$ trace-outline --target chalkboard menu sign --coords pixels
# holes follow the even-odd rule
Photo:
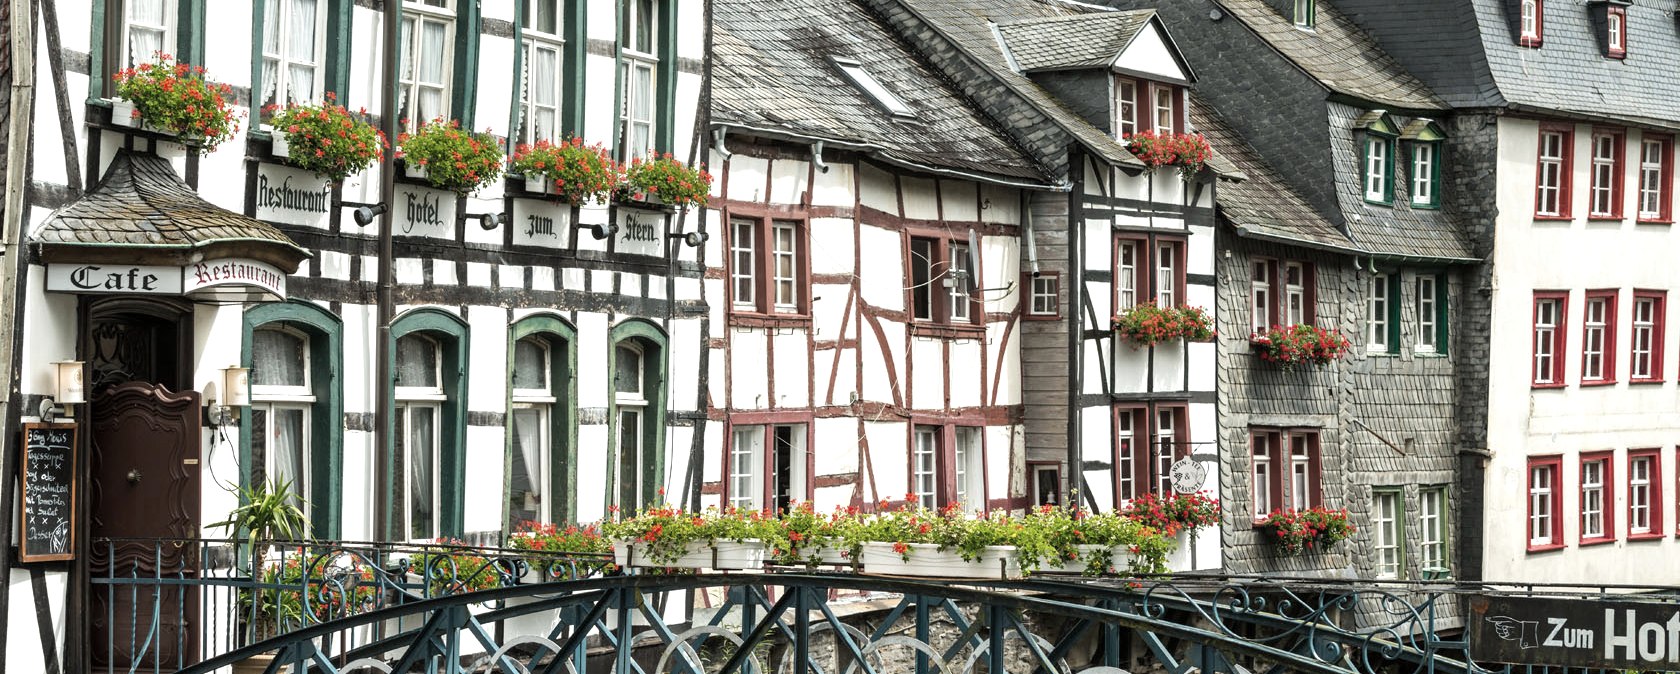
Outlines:
[[[73,558],[76,461],[75,424],[24,424],[22,432],[24,452],[21,467],[23,506],[19,559],[24,562],[68,560]]]

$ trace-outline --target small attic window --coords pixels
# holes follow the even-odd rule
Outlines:
[[[868,95],[879,105],[894,115],[907,117],[914,116],[912,109],[883,85],[857,61],[837,58],[832,61],[852,82],[857,87]]]
[[[1313,30],[1316,24],[1316,0],[1295,0],[1293,22],[1296,27],[1305,30]]]

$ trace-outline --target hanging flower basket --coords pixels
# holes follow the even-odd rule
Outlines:
[[[1278,364],[1287,368],[1304,365],[1323,365],[1344,357],[1350,346],[1349,340],[1339,332],[1305,324],[1287,326],[1275,326],[1264,332],[1252,333],[1249,339],[1251,350],[1264,361]]]
[[[133,108],[113,106],[113,121],[121,125],[125,118],[132,127],[137,120],[177,137],[184,143],[207,153],[237,133],[239,126],[238,115],[232,105],[230,85],[208,83],[203,67],[175,61],[169,53],[157,52],[153,61],[119,71],[113,77],[118,98],[133,104]]]
[[[335,94],[328,91],[325,102],[318,104],[292,104],[283,108],[269,107],[273,131],[273,152],[276,156],[289,157],[293,165],[315,173],[335,183],[365,170],[381,159],[387,143],[383,134],[367,119],[365,110],[354,113],[335,103]]]
[[[1349,512],[1345,509],[1329,509],[1322,507],[1315,507],[1304,511],[1279,510],[1269,513],[1266,518],[1257,523],[1256,527],[1267,532],[1282,554],[1295,555],[1310,551],[1321,551],[1351,536],[1356,529],[1349,519]]]
[[[414,133],[400,136],[401,155],[408,170],[419,168],[425,172],[424,178],[435,187],[463,194],[468,194],[500,177],[503,167],[503,155],[499,141],[487,132],[477,133],[461,129],[458,121],[444,122],[440,117],[424,124]]]
[[[624,173],[624,179],[616,192],[620,199],[681,208],[692,206],[705,206],[708,201],[712,177],[702,166],[690,167],[675,159],[669,153],[653,159],[634,159]]]
[[[1130,341],[1134,348],[1148,347],[1162,342],[1180,338],[1190,341],[1203,342],[1212,340],[1215,336],[1211,317],[1200,307],[1181,306],[1175,308],[1158,306],[1152,301],[1137,304],[1114,317],[1113,324],[1116,335]]]
[[[586,144],[579,138],[574,137],[557,144],[544,140],[531,144],[522,144],[517,147],[510,163],[510,172],[524,174],[526,190],[533,193],[552,192],[570,203],[579,204],[605,201],[622,179],[622,170],[601,144]]]
[[[1145,131],[1126,136],[1125,140],[1128,150],[1152,170],[1165,166],[1174,166],[1178,168],[1181,178],[1188,181],[1194,178],[1212,155],[1211,146],[1201,134],[1161,133]]]

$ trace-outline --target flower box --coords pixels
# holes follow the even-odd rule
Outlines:
[[[286,158],[290,158],[290,144],[289,137],[286,133],[276,132],[272,132],[271,154],[275,157]]]
[[[338,183],[369,168],[382,159],[386,145],[386,138],[371,122],[364,112],[352,112],[337,104],[335,95],[328,91],[323,102],[318,104],[293,103],[282,107],[271,105],[264,109],[270,116],[272,140],[271,153],[277,157],[286,157],[292,165],[324,177],[331,183]]]
[[[546,193],[550,190],[547,176],[540,174],[525,174],[523,180],[525,192],[541,194]]]
[[[675,559],[667,561],[654,561],[649,554],[647,545],[638,541],[613,541],[613,552],[616,563],[622,567],[631,568],[666,568],[732,570],[760,569],[764,565],[766,548],[761,540],[719,541],[712,543],[704,541],[689,542],[684,553]]]
[[[140,119],[135,113],[136,107],[133,101],[117,99],[111,102],[111,121],[113,125],[132,128],[137,128],[142,124]]]
[[[500,141],[487,133],[460,129],[459,121],[438,118],[420,125],[413,133],[402,134],[398,140],[405,163],[405,170],[411,170],[411,166],[425,169],[424,178],[435,187],[465,196],[502,177],[504,160]]]
[[[409,178],[425,180],[429,178],[429,174],[425,166],[404,161],[404,175]]]
[[[1014,546],[987,546],[978,559],[972,562],[963,559],[955,549],[940,550],[937,544],[910,543],[864,542],[860,556],[861,571],[872,574],[943,578],[986,579],[1006,579],[1019,578],[1023,575]],[[906,553],[899,552],[899,546],[904,546]]]
[[[1060,574],[1083,575],[1089,570],[1093,557],[1099,555],[1106,547],[1110,552],[1108,563],[1091,575],[1099,575],[1112,569],[1122,574],[1129,570],[1133,556],[1128,546],[1115,546],[1110,548],[1100,545],[1077,545],[1078,557],[1074,559],[1066,559],[1054,564],[1041,562],[1036,572],[1043,574]]]
[[[844,548],[832,546],[824,547],[809,547],[799,548],[796,552],[797,560],[789,560],[796,562],[785,566],[806,567],[852,567],[854,562],[853,558],[847,554]]]
[[[175,61],[168,53],[156,52],[154,60],[117,71],[114,75],[116,98],[132,103],[144,119],[144,124],[158,126],[158,132],[176,136],[184,144],[199,152],[208,152],[237,133],[241,114],[233,105],[231,85],[209,83],[203,67]],[[113,105],[113,122],[123,124],[121,119],[134,120],[132,111],[119,111]]]
[[[1298,324],[1287,326],[1275,326],[1264,332],[1254,332],[1249,338],[1250,348],[1261,360],[1289,368],[1302,365],[1324,365],[1344,357],[1350,347],[1350,341],[1339,332],[1307,324]]]

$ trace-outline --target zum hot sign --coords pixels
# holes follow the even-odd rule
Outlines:
[[[223,259],[200,262],[181,266],[56,263],[47,265],[46,290],[55,292],[175,295],[188,294],[220,286],[237,285],[254,287],[284,298],[286,294],[286,273],[271,265],[250,259]]]
[[[1680,604],[1649,601],[1606,601],[1594,599],[1527,598],[1503,596],[1475,596],[1470,599],[1471,613],[1467,624],[1471,657],[1478,662],[1663,671],[1679,669],[1680,657]]]

